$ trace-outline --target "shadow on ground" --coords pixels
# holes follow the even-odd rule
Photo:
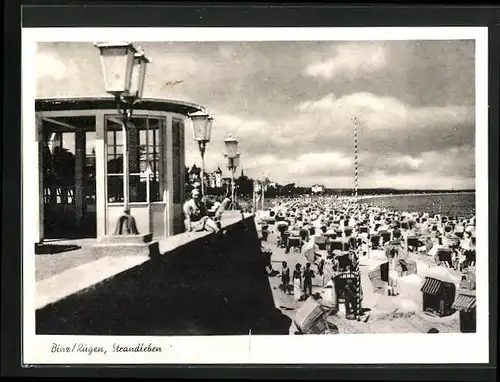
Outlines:
[[[35,244],[35,254],[38,255],[56,254],[64,252],[72,251],[76,250],[81,249],[81,246],[76,245],[64,244],[52,244],[42,243],[40,244]]]

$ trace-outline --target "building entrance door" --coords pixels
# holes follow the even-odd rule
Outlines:
[[[96,196],[95,173],[96,169],[95,152],[95,123],[89,124],[88,117],[80,117],[64,118],[43,118],[43,191],[44,239],[71,239],[96,237]]]

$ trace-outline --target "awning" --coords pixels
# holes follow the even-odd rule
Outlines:
[[[465,312],[469,312],[473,310],[476,306],[476,297],[474,296],[459,294],[452,306],[452,309],[459,310]]]
[[[426,293],[432,295],[437,295],[440,290],[442,283],[443,282],[437,279],[426,277],[426,279],[421,289],[421,292]]]

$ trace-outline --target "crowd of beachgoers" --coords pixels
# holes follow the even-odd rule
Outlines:
[[[370,250],[379,249],[389,242],[396,240],[402,243],[405,251],[420,253],[434,257],[442,252],[451,254],[451,264],[444,261],[443,265],[449,267],[462,267],[476,261],[466,256],[475,250],[476,238],[476,216],[448,216],[410,211],[400,212],[378,207],[371,203],[358,202],[353,198],[330,198],[301,198],[275,201],[269,212],[270,219],[274,221],[274,229],[288,235],[301,237],[301,245],[309,242],[312,237],[327,237],[331,240],[347,242],[347,248],[355,247],[361,256],[369,254]]]
[[[368,203],[352,197],[302,197],[293,199],[276,199],[271,208],[260,214],[259,220],[264,236],[271,235],[275,238],[278,247],[282,247],[285,253],[299,252],[302,264],[289,264],[292,275],[289,287],[295,301],[304,301],[319,290],[330,287],[333,294],[332,281],[339,273],[359,270],[359,264],[363,265],[361,272],[373,274],[373,270],[385,262],[391,264],[387,290],[390,295],[402,295],[412,300],[410,310],[422,311],[420,286],[427,275],[455,283],[458,288],[465,275],[475,270],[476,216],[450,216],[408,211],[394,211],[376,206],[372,200]],[[303,278],[311,268],[315,288],[304,288]],[[294,282],[296,271],[302,272],[300,289]],[[367,296],[366,283],[361,295]],[[378,281],[370,276],[374,288]],[[406,282],[408,291],[403,291]],[[283,270],[279,268],[281,278]],[[391,262],[397,258],[398,262]]]

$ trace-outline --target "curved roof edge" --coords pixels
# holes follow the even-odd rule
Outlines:
[[[98,96],[76,97],[35,97],[35,111],[76,110],[103,109],[111,109],[116,110],[116,103],[114,97]],[[135,109],[146,110],[173,112],[185,115],[201,110],[207,110],[201,105],[184,101],[159,98],[142,98],[134,107]]]

